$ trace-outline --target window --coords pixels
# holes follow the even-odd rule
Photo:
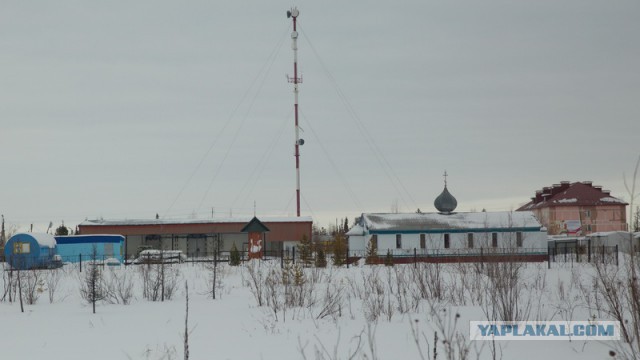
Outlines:
[[[396,249],[401,249],[402,247],[402,235],[400,234],[396,234]]]
[[[467,236],[467,247],[469,248],[473,248],[474,246],[474,240],[473,233],[468,233]]]
[[[426,247],[426,234],[420,234],[420,247],[421,249],[425,249]]]
[[[591,216],[591,211],[589,210],[585,210],[585,217],[590,218]]]
[[[444,248],[448,249],[449,247],[450,249],[450,234],[444,234]]]
[[[516,246],[518,247],[522,247],[523,245],[523,233],[521,232],[516,232]]]
[[[498,247],[498,234],[496,233],[492,233],[492,247]]]
[[[592,227],[591,224],[588,224],[587,227],[587,231],[590,232],[592,231]]]
[[[14,254],[29,254],[30,252],[30,243],[19,242],[15,242],[14,245]]]

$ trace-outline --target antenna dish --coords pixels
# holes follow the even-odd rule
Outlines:
[[[302,144],[303,146],[305,142],[304,139],[299,139],[298,141],[298,145],[302,146]]]
[[[290,18],[292,14],[291,11],[287,11],[287,18]]]
[[[298,16],[299,16],[299,12],[297,8],[293,8],[290,12],[292,17],[294,17],[294,18]]]

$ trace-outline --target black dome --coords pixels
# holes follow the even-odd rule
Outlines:
[[[457,206],[457,200],[449,192],[446,186],[443,191],[435,200],[434,205],[440,213],[449,214],[454,211]]]

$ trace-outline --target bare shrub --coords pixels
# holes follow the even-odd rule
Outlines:
[[[11,267],[7,268],[3,264],[2,268],[4,269],[2,276],[3,285],[3,289],[2,296],[0,299],[0,301],[7,301],[11,302],[15,299],[16,287],[16,276],[14,276],[14,271]]]
[[[443,283],[441,271],[441,265],[437,263],[419,263],[414,267],[412,269],[412,275],[413,283],[415,284],[413,289],[414,303],[417,307],[420,299],[442,300],[444,293]]]
[[[444,351],[444,355],[447,360],[465,360],[469,358],[470,352],[470,342],[466,335],[468,333],[467,329],[462,330],[458,329],[460,314],[452,311],[445,308],[437,309],[432,308],[432,319],[437,331],[440,336],[436,336],[434,342],[434,359],[436,356],[436,351],[437,339],[440,338],[442,347]]]
[[[143,285],[143,298],[152,301],[159,301],[170,300],[174,295],[177,288],[180,277],[179,268],[176,266],[168,265],[162,263],[158,264],[147,264],[139,267]]]
[[[47,271],[45,280],[48,296],[50,303],[52,303],[55,301],[55,297],[61,278],[62,278],[61,273],[58,269],[51,269]]]
[[[344,288],[341,282],[337,284],[330,280],[329,280],[325,289],[324,295],[321,299],[319,305],[319,311],[315,318],[320,319],[328,317],[331,317],[334,321],[342,315],[343,299],[343,292]]]
[[[598,263],[594,263],[595,273],[594,302],[601,303],[601,309],[606,314],[620,322],[621,334],[625,344],[615,347],[621,355],[631,358],[640,352],[640,281],[637,277],[640,272],[640,265],[633,258],[633,254],[626,263],[621,267]]]
[[[386,314],[389,318],[389,311],[386,307],[386,294],[384,284],[380,278],[379,273],[379,267],[373,266],[369,274],[363,271],[362,275],[362,279],[364,287],[363,291],[362,306],[365,318],[369,322],[376,322],[381,315]]]
[[[266,274],[265,269],[262,268],[260,262],[252,260],[248,262],[246,267],[248,278],[246,282],[248,285],[259,307],[265,305],[265,286]]]
[[[524,279],[522,275],[523,271],[523,264],[515,261],[505,261],[503,262],[494,262],[486,263],[484,267],[484,272],[487,277],[486,285],[485,300],[481,306],[488,320],[514,321],[527,320],[531,309],[531,299],[524,291],[527,287]]]
[[[40,294],[44,292],[44,287],[45,285],[41,271],[33,269],[34,270],[21,271],[23,284],[22,287],[22,295],[24,300],[28,305],[32,305],[36,303],[39,298]]]
[[[112,304],[116,304],[129,305],[134,297],[134,282],[128,271],[125,269],[120,269],[110,268],[108,275],[105,280],[105,289],[106,301]]]
[[[270,307],[273,313],[276,320],[278,319],[278,313],[285,309],[285,297],[282,293],[282,280],[280,272],[272,268],[269,271],[265,279],[264,286],[264,296],[266,300],[266,304]]]

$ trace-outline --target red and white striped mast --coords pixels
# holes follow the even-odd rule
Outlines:
[[[294,72],[293,77],[287,76],[289,82],[294,84],[294,106],[295,128],[295,149],[296,171],[296,193],[297,215],[300,218],[300,161],[299,146],[304,145],[304,140],[299,138],[298,104],[298,84],[302,82],[302,76],[298,77],[297,60],[297,42],[298,34],[296,26],[296,21],[300,11],[294,6],[290,11],[287,11],[287,17],[292,18],[293,24],[293,30],[291,34],[292,42],[292,46],[294,57]]]

